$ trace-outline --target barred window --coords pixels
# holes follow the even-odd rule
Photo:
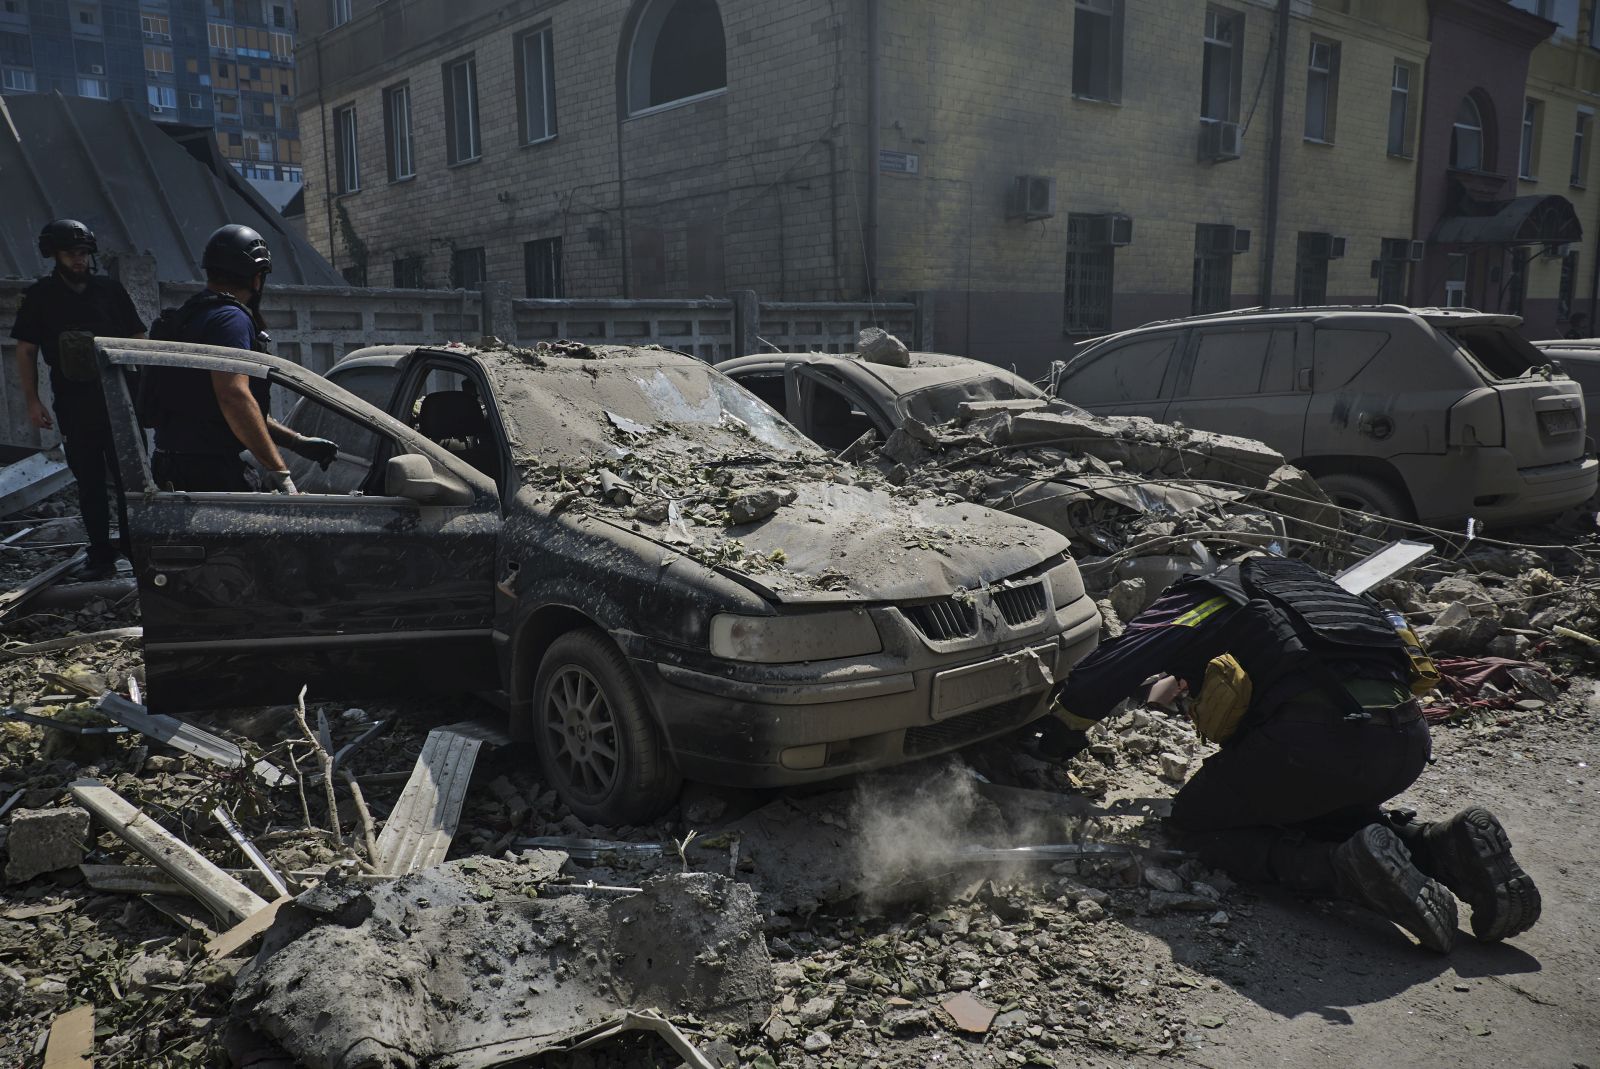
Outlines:
[[[1114,260],[1114,249],[1110,244],[1096,243],[1095,232],[1100,216],[1073,213],[1068,215],[1065,284],[1065,304],[1064,329],[1068,334],[1104,332],[1110,329]]]
[[[530,298],[561,298],[563,294],[561,277],[562,241],[559,236],[526,242],[524,246],[525,260],[525,295]]]

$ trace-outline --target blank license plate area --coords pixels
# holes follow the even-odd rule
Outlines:
[[[1576,432],[1580,429],[1580,419],[1576,409],[1564,409],[1566,410],[1539,412],[1539,419],[1542,432],[1547,435],[1557,435]]]
[[[932,718],[939,720],[1008,700],[1051,685],[1045,674],[1047,668],[1053,669],[1054,646],[1041,646],[1006,657],[948,670],[934,675],[932,692]]]

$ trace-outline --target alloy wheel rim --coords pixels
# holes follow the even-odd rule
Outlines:
[[[543,719],[547,745],[557,770],[565,779],[572,792],[585,800],[593,801],[605,797],[616,782],[619,764],[617,723],[605,694],[595,677],[582,666],[570,664],[562,667],[552,680],[544,704]]]

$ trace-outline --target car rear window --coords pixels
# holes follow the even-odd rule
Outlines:
[[[1315,338],[1314,357],[1315,388],[1320,391],[1339,389],[1348,384],[1368,366],[1389,341],[1391,335],[1386,331],[1358,330],[1318,327]]]
[[[1552,361],[1526,340],[1508,327],[1487,326],[1466,326],[1440,331],[1494,378],[1503,379],[1515,378],[1525,374],[1532,368],[1547,364]]]

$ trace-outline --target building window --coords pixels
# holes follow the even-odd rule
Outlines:
[[[1444,307],[1455,308],[1465,307],[1468,281],[1468,257],[1464,254],[1450,254],[1447,258]]]
[[[426,289],[424,274],[424,258],[418,254],[394,259],[393,264],[393,287],[404,289]]]
[[[415,173],[412,152],[412,122],[409,83],[402,83],[385,90],[384,97],[385,135],[388,175],[391,182],[413,177]]]
[[[1377,299],[1379,303],[1404,304],[1406,300],[1409,267],[1408,252],[1411,244],[1410,239],[1383,239],[1381,247],[1382,255],[1375,265],[1378,287]]]
[[[342,194],[357,192],[360,188],[357,116],[355,106],[348,106],[335,110],[335,157],[337,180],[337,193]]]
[[[170,48],[151,46],[145,46],[144,51],[144,64],[147,74],[172,74],[174,69],[173,64],[173,53]]]
[[[168,86],[148,85],[147,90],[147,99],[152,112],[160,113],[174,111],[177,105],[175,89]]]
[[[1570,184],[1574,187],[1582,188],[1587,185],[1588,157],[1587,145],[1589,132],[1593,121],[1593,113],[1580,108],[1576,114],[1573,143],[1572,160]]]
[[[231,53],[235,47],[234,26],[212,22],[207,22],[208,42],[211,49],[225,53]]]
[[[1535,180],[1535,168],[1537,157],[1537,144],[1539,121],[1542,106],[1540,102],[1530,98],[1525,100],[1519,157],[1519,177],[1525,180]]]
[[[1240,90],[1243,17],[1238,14],[1214,7],[1208,7],[1205,17],[1201,118],[1212,121],[1237,121]]]
[[[480,154],[475,57],[469,55],[444,66],[445,108],[448,162],[452,165],[477,159]]]
[[[1105,101],[1121,101],[1123,0],[1076,0],[1075,14],[1072,93],[1077,97]]]
[[[36,90],[36,82],[34,72],[26,69],[7,67],[0,78],[0,85],[4,90],[18,92],[32,92]]]
[[[270,35],[271,53],[273,58],[286,61],[292,60],[294,55],[293,38],[292,34],[275,32]]]
[[[1202,314],[1226,310],[1231,304],[1232,267],[1235,227],[1201,224],[1196,227],[1195,259],[1192,298],[1192,314]]]
[[[1307,81],[1304,137],[1310,141],[1333,142],[1337,99],[1340,46],[1336,42],[1314,39],[1310,42]]]
[[[1571,316],[1577,276],[1579,253],[1575,250],[1565,252],[1562,258],[1561,270],[1557,301],[1557,316],[1559,320],[1569,320]]]
[[[1065,283],[1064,332],[1070,334],[1103,332],[1110,329],[1114,258],[1114,247],[1103,241],[1099,231],[1105,216],[1068,214]]]
[[[197,110],[202,109],[204,105],[203,96],[198,93],[187,93],[188,108]]]
[[[1451,169],[1474,171],[1483,170],[1485,165],[1483,120],[1477,102],[1470,96],[1466,96],[1460,103],[1452,128],[1450,158]]]
[[[367,283],[367,275],[366,268],[362,265],[351,265],[342,269],[341,274],[348,285],[355,287],[365,287]]]
[[[1300,232],[1298,236],[1295,278],[1295,305],[1302,307],[1319,306],[1327,303],[1329,251],[1329,236],[1325,233]]]
[[[1410,158],[1414,122],[1411,110],[1411,87],[1414,69],[1408,64],[1396,62],[1393,67],[1388,130],[1388,155]]]
[[[1532,252],[1520,253],[1513,251],[1511,258],[1510,270],[1506,285],[1506,303],[1511,314],[1522,315],[1524,310],[1527,284],[1527,268]]]
[[[91,26],[96,25],[96,12],[91,10],[83,9],[78,10],[78,21],[83,25]]]
[[[533,143],[557,136],[552,30],[546,27],[519,36],[516,40],[516,72],[519,108],[519,117],[523,143]]]
[[[286,8],[282,5],[274,5],[272,9],[273,17],[272,26],[279,28],[285,28],[287,25]]]
[[[336,27],[341,26],[350,21],[352,16],[351,7],[351,0],[332,0],[332,25]]]
[[[715,0],[652,0],[639,15],[630,48],[627,75],[627,95],[630,115],[726,88],[726,46],[720,10]]]
[[[169,16],[141,13],[141,26],[143,35],[146,40],[159,41],[170,41],[171,37]]]
[[[562,285],[562,241],[559,236],[525,242],[524,248],[526,297],[532,298],[557,299],[564,296]]]
[[[452,254],[451,265],[451,287],[457,289],[479,289],[486,280],[486,267],[485,250],[481,247],[454,250]]]
[[[97,99],[109,99],[106,82],[102,78],[80,77],[77,79],[78,95],[82,97]]]

